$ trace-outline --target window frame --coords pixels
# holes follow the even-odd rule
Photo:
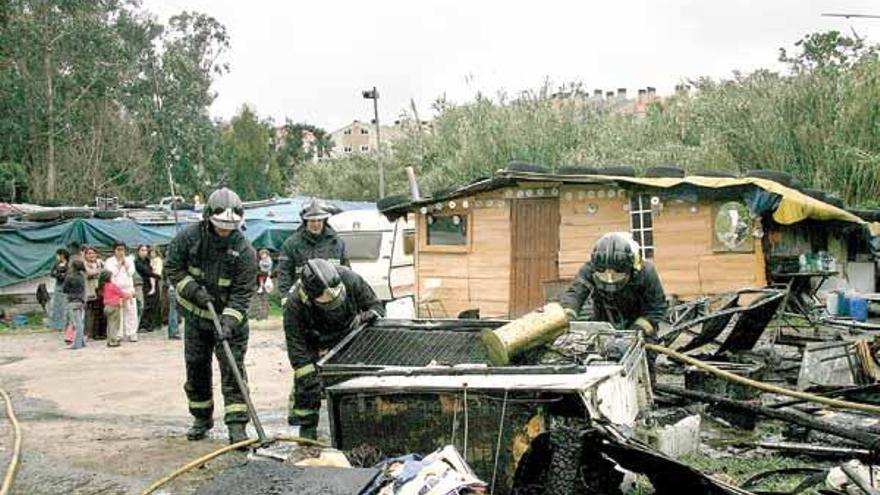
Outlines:
[[[345,244],[347,257],[353,262],[374,263],[382,259],[382,250],[385,231],[377,230],[351,230],[349,231],[337,231],[337,234]],[[352,253],[356,252],[351,249],[349,244],[346,239],[347,237],[364,236],[370,235],[371,244],[375,241],[376,249],[376,256],[368,258],[362,257],[353,257]]]
[[[630,232],[633,238],[640,246],[640,255],[642,259],[654,259],[656,251],[654,239],[654,224],[653,211],[651,203],[651,196],[644,194],[634,194],[629,199],[629,206]],[[651,237],[650,247],[644,243],[645,234],[649,232]],[[645,215],[651,219],[651,227],[645,227]],[[635,227],[634,218],[638,215],[639,223],[639,227]]]
[[[424,252],[449,253],[469,253],[471,249],[473,234],[473,217],[470,210],[461,211],[455,210],[449,210],[440,212],[430,212],[418,215],[418,228],[420,235],[418,235],[418,250]],[[464,244],[460,245],[436,245],[428,244],[428,226],[427,219],[428,215],[433,216],[449,217],[458,215],[464,218],[467,223],[466,240]]]

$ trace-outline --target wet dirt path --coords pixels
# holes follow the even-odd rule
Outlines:
[[[184,368],[182,341],[172,341],[157,333],[141,335],[140,341],[112,349],[99,342],[92,342],[82,351],[68,351],[57,333],[0,334],[0,385],[11,395],[24,437],[22,461],[13,494],[112,494],[135,493],[186,462],[226,444],[226,431],[222,421],[222,408],[215,410],[215,427],[207,441],[189,442],[183,437],[190,421],[183,392]],[[286,407],[291,375],[284,348],[279,320],[259,323],[252,332],[246,362],[254,401],[269,434],[291,433],[286,424]],[[208,476],[210,470],[245,461],[244,454],[234,454],[190,476],[188,481],[176,483],[168,493],[192,493],[199,478]],[[5,469],[11,456],[12,432],[0,407],[0,468]],[[215,360],[215,403],[222,403]]]

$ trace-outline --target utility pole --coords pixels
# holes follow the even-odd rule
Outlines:
[[[380,126],[378,110],[378,104],[379,94],[377,89],[375,86],[370,90],[366,90],[362,92],[363,99],[372,99],[374,104],[374,120],[376,131],[376,146],[379,176],[379,199],[384,198],[385,194],[385,187],[384,168],[381,155],[378,153],[380,146]]]

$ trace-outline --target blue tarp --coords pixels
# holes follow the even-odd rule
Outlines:
[[[116,239],[122,241],[131,249],[140,244],[163,245],[169,243],[178,230],[173,224],[153,225],[140,224],[128,218],[109,220],[91,218],[85,219],[80,218],[51,223],[12,223],[0,229],[0,288],[50,273],[54,260],[54,253],[60,247],[65,247],[72,241],[108,249]],[[266,248],[277,251],[286,238],[301,225],[299,212],[307,198],[295,197],[278,204],[246,210],[246,226],[244,233],[257,249]],[[375,208],[375,203],[331,201],[344,210]]]

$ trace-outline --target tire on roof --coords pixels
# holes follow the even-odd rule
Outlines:
[[[571,165],[564,165],[558,169],[557,173],[561,175],[593,175],[598,174],[598,169],[594,167]]]
[[[62,210],[62,218],[88,218],[92,217],[94,213],[92,209],[86,208],[66,208]]]
[[[510,172],[518,172],[541,173],[548,173],[551,171],[546,167],[532,163],[516,161],[512,161],[507,164],[506,170]]]
[[[673,166],[656,166],[654,167],[650,167],[645,170],[644,176],[651,178],[685,178],[685,172],[682,168]]]
[[[764,179],[771,180],[787,187],[792,187],[792,178],[790,174],[781,171],[760,169],[755,169],[753,170],[749,170],[745,175],[745,177],[759,178]]]
[[[599,174],[605,175],[632,177],[636,177],[636,170],[634,166],[628,165],[616,165],[612,166],[604,167],[598,170]]]
[[[120,218],[125,216],[125,210],[96,210],[94,213],[94,217],[100,219],[111,219]]]
[[[828,195],[824,192],[820,190],[814,189],[804,189],[802,192],[806,195],[818,200],[825,202],[827,202]]]
[[[826,199],[825,201],[830,204],[839,208],[844,208],[845,204],[843,200],[837,196],[832,194],[828,194],[826,195]]]
[[[726,178],[736,178],[739,176],[737,174],[729,171],[718,170],[704,169],[705,170],[700,170],[690,175],[703,177]]]
[[[396,195],[387,196],[378,200],[376,203],[377,209],[380,211],[385,211],[410,202],[410,197],[406,194],[400,194]]]

